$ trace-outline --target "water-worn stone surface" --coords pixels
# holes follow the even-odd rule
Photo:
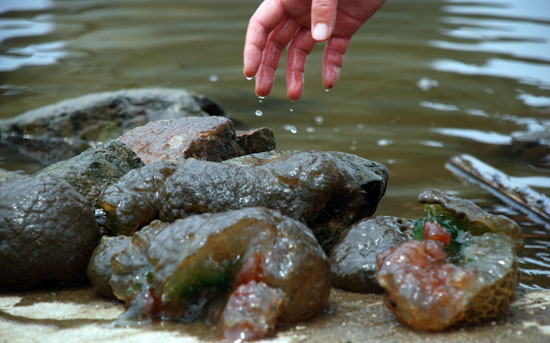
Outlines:
[[[242,155],[243,151],[237,142],[235,132],[231,120],[221,117],[209,117],[203,118],[190,117],[178,119],[155,121],[140,127],[134,128],[117,139],[133,149],[145,164],[157,161],[174,161],[191,157],[202,160],[219,161]]]
[[[89,149],[82,153],[70,159],[56,163],[38,172],[36,175],[50,175],[62,178],[88,199],[90,206],[95,207],[99,196],[102,191],[113,182],[117,180],[131,170],[143,166],[143,162],[139,158],[134,151],[122,143],[115,140],[111,140],[95,148]]]
[[[197,213],[216,212],[247,207],[260,206],[279,210],[283,214],[307,224],[312,229],[326,252],[336,242],[341,231],[355,221],[373,214],[386,189],[387,171],[385,166],[354,155],[336,152],[303,151],[301,152],[272,152],[249,155],[219,163],[190,159],[182,162],[172,176],[168,178],[161,194],[161,202],[160,219],[169,222]]]
[[[112,258],[113,274],[110,282],[117,298],[131,303],[127,311],[120,319],[125,323],[150,318],[170,318],[187,322],[194,321],[202,315],[222,313],[211,318],[220,325],[226,338],[237,337],[258,338],[270,333],[276,321],[293,322],[308,319],[319,313],[326,303],[330,289],[328,260],[309,229],[304,224],[282,215],[276,211],[264,208],[246,208],[241,210],[197,215],[178,220],[162,228],[156,235],[145,237],[139,232],[133,237],[131,246]]]
[[[384,292],[376,280],[376,258],[384,251],[408,239],[405,232],[411,221],[392,217],[380,216],[369,219],[365,219],[351,226],[347,231],[343,233],[338,242],[331,251],[329,259],[331,267],[331,278],[334,287],[350,291],[364,293],[379,293]]]
[[[0,183],[16,178],[27,175],[22,172],[18,171],[13,171],[7,170],[0,168]]]
[[[91,143],[103,142],[118,137],[129,130],[152,121],[167,119],[174,119],[191,116],[225,115],[222,108],[214,101],[202,95],[193,94],[181,89],[153,89],[132,89],[109,92],[95,93],[34,109],[7,120],[0,120],[0,140],[16,144],[21,152],[28,155],[47,165],[73,156],[89,148]]]
[[[29,176],[21,177],[0,184],[0,276],[0,288],[15,288],[24,289],[37,287],[44,283],[61,283],[70,284],[81,283],[86,280],[85,271],[88,260],[97,242],[98,230],[93,213],[86,199],[63,180],[46,175],[33,177]]]

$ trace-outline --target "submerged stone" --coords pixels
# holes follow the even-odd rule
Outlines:
[[[193,94],[181,89],[133,89],[91,94],[31,110],[8,120],[0,120],[0,139],[14,141],[20,147],[21,152],[37,159],[45,165],[72,157],[98,143],[117,138],[127,131],[152,121],[193,116],[224,115],[223,109],[214,101],[202,95]]]
[[[246,340],[265,336],[273,331],[276,322],[305,320],[319,313],[326,303],[330,290],[329,269],[326,257],[309,229],[302,224],[282,215],[276,211],[263,208],[247,208],[242,210],[197,215],[175,221],[162,229],[155,235],[146,236],[140,232],[136,233],[129,248],[112,258],[113,272],[111,282],[115,295],[128,303],[128,310],[117,321],[121,323],[149,320],[156,318],[190,321],[206,317],[217,322],[226,338],[239,337]]]
[[[416,329],[434,331],[441,330],[461,322],[476,322],[494,318],[504,313],[513,299],[518,281],[518,272],[516,259],[517,239],[520,233],[509,221],[490,214],[477,207],[473,202],[449,196],[438,190],[429,190],[419,195],[420,201],[426,203],[426,216],[415,225],[414,234],[415,240],[406,242],[382,253],[377,260],[377,281],[387,291],[386,304],[394,313],[398,320]]]
[[[338,242],[331,251],[329,260],[331,268],[331,279],[334,287],[349,291],[363,293],[379,293],[383,291],[376,280],[376,258],[383,252],[408,239],[404,232],[410,221],[392,217],[381,216],[363,220],[351,226],[340,238]]]
[[[312,229],[325,251],[331,248],[338,239],[340,232],[356,220],[372,215],[385,191],[387,179],[387,169],[383,165],[352,155],[338,152],[301,151],[297,152],[273,152],[250,155],[218,163],[190,159],[182,162],[172,176],[168,178],[161,194],[160,220],[171,221],[194,214],[257,206],[275,209],[288,216],[305,223]]]
[[[74,284],[86,282],[86,266],[96,244],[98,231],[93,212],[86,199],[63,180],[48,175],[20,177],[0,183],[0,256],[0,289],[30,289],[46,284]]]
[[[134,129],[121,136],[118,140],[131,147],[146,164],[157,161],[174,161],[192,157],[197,159],[213,161],[220,161],[242,155],[243,151],[237,142],[234,129],[231,120],[221,117],[209,117],[203,118],[189,117],[180,119],[156,121]]]
[[[131,170],[141,167],[143,163],[132,149],[120,142],[112,140],[95,148],[90,149],[70,159],[56,163],[36,173],[36,175],[50,175],[62,178],[88,199],[91,208],[94,208],[97,203],[100,193],[113,182],[117,181],[122,176]]]

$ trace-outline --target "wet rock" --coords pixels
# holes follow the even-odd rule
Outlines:
[[[131,147],[146,164],[157,161],[175,161],[180,158],[193,158],[212,161],[220,161],[242,155],[243,151],[237,143],[232,122],[228,118],[218,117],[212,117],[202,118],[191,117],[172,120],[155,121],[134,129],[117,139]]]
[[[355,221],[373,214],[385,191],[387,179],[387,169],[382,165],[353,155],[336,152],[305,151],[301,152],[263,153],[246,156],[220,163],[215,163],[191,159],[183,161],[173,175],[168,178],[161,194],[160,220],[171,221],[193,214],[222,211],[247,207],[260,206],[279,210],[283,214],[307,224],[314,232],[318,240],[326,251],[336,242],[341,231]]]
[[[11,180],[15,178],[18,178],[26,176],[23,171],[13,171],[7,170],[0,168],[0,183]]]
[[[379,293],[384,292],[376,280],[376,258],[383,252],[407,240],[404,228],[412,221],[391,217],[382,216],[363,220],[353,225],[341,236],[339,241],[332,249],[329,260],[331,267],[331,279],[334,286],[344,290],[362,293]]]
[[[37,159],[46,165],[74,156],[95,144],[116,138],[131,129],[156,120],[173,119],[191,116],[224,115],[223,109],[214,101],[202,95],[193,94],[181,89],[134,89],[90,94],[32,110],[7,120],[0,120],[0,139],[12,141],[19,147],[21,152]]]
[[[62,178],[88,199],[90,206],[94,208],[101,192],[112,183],[131,170],[143,166],[143,162],[139,158],[131,149],[122,143],[114,140],[105,143],[95,148],[90,149],[70,159],[56,163],[36,173],[36,175],[50,175]]]
[[[404,242],[380,254],[377,263],[377,280],[386,291],[386,305],[396,316],[399,321],[416,329],[434,331],[442,330],[458,323],[469,322],[479,322],[498,317],[504,313],[514,298],[518,281],[518,272],[516,258],[516,232],[507,221],[485,212],[470,201],[449,196],[438,190],[427,190],[419,196],[420,201],[426,203],[426,216],[417,222],[414,229],[415,240]]]
[[[328,260],[309,229],[302,224],[282,215],[276,211],[263,208],[247,208],[241,210],[191,216],[174,222],[152,237],[144,238],[139,232],[135,235],[131,246],[113,258],[113,273],[111,284],[116,297],[129,302],[129,308],[117,321],[121,323],[140,321],[153,318],[174,319],[189,322],[209,312],[228,338],[236,336],[246,339],[261,337],[272,332],[276,321],[297,321],[307,319],[319,313],[326,303],[330,290]]]
[[[109,281],[112,275],[112,269],[111,260],[112,256],[120,252],[129,247],[131,241],[130,237],[121,235],[116,237],[104,236],[102,237],[98,246],[94,249],[87,268],[87,275],[96,291],[100,294],[107,297],[114,297]]]
[[[64,180],[46,175],[21,177],[0,184],[0,257],[0,288],[9,289],[29,289],[48,283],[76,284],[86,281],[86,266],[97,241],[98,230],[93,213],[86,198],[77,192]]]
[[[173,174],[176,169],[176,164],[168,161],[154,162],[141,168],[132,170],[123,176],[116,182],[106,188],[99,198],[98,204],[105,212],[104,227],[114,235],[124,235],[131,236],[140,228],[146,225],[156,218],[160,209],[159,195],[164,186],[166,179]]]
[[[455,218],[458,226],[470,232],[474,235],[479,235],[488,232],[492,232],[509,236],[515,244],[517,252],[521,250],[523,246],[523,240],[521,234],[521,229],[517,223],[510,219],[502,215],[493,215],[488,213],[479,207],[472,201],[448,195],[441,191],[436,189],[427,189],[419,195],[419,202],[425,204],[428,216],[433,217],[437,216]]]
[[[248,131],[236,131],[236,138],[239,145],[244,151],[245,155],[269,151],[274,150],[276,146],[274,135],[272,130],[266,127],[262,128],[252,129]]]

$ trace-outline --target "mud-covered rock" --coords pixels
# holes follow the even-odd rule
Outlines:
[[[143,163],[135,153],[135,152],[124,144],[115,140],[111,140],[95,148],[90,149],[70,159],[56,163],[36,173],[36,175],[50,175],[62,178],[88,199],[89,203],[92,208],[97,204],[98,197],[103,190],[131,170],[141,167]]]
[[[9,289],[29,289],[48,283],[76,284],[86,282],[86,267],[91,254],[97,242],[98,231],[93,212],[86,199],[63,180],[46,175],[16,178],[0,184],[0,256],[0,288]]]
[[[129,302],[129,309],[117,321],[140,321],[153,318],[174,319],[190,321],[209,313],[228,338],[238,337],[248,339],[261,337],[272,332],[276,321],[295,321],[307,319],[317,314],[325,306],[330,290],[329,269],[326,257],[309,229],[304,225],[273,210],[262,208],[247,208],[241,210],[191,216],[174,222],[152,237],[144,238],[139,232],[135,235],[131,246],[113,258],[113,273],[111,284],[116,297]]]
[[[517,239],[519,232],[506,220],[488,213],[477,207],[473,202],[449,196],[438,190],[427,190],[419,196],[420,201],[426,203],[426,216],[417,222],[414,229],[415,240],[405,242],[380,254],[377,263],[377,280],[386,291],[386,305],[396,316],[399,321],[416,329],[434,331],[441,330],[462,322],[478,322],[494,318],[504,313],[514,298],[518,281],[518,272],[516,259]]]
[[[257,206],[275,209],[288,216],[306,223],[313,231],[326,252],[338,239],[340,232],[356,220],[372,215],[385,191],[387,179],[387,169],[383,165],[353,155],[337,152],[303,151],[304,152],[263,153],[246,156],[218,163],[190,159],[182,162],[172,176],[168,178],[161,194],[160,220],[171,221],[194,214]]]
[[[116,182],[105,189],[100,196],[98,203],[105,213],[104,227],[114,235],[124,235],[131,236],[140,228],[150,223],[153,219],[157,218],[160,207],[159,198],[160,191],[163,189],[166,179],[173,174],[177,167],[175,163],[167,161],[161,162],[154,162],[141,168],[132,170],[123,176]]]
[[[14,142],[18,146],[21,153],[28,155],[47,165],[72,157],[98,143],[113,139],[134,128],[156,120],[173,119],[191,116],[224,115],[224,111],[218,103],[202,95],[193,94],[181,89],[133,89],[91,94],[34,109],[7,120],[0,120],[0,139]]]
[[[344,290],[362,293],[379,293],[383,291],[376,280],[376,267],[377,257],[383,252],[408,239],[404,232],[411,221],[393,217],[380,216],[361,221],[351,226],[340,238],[338,242],[331,251],[329,259],[331,270],[331,279],[334,286]]]
[[[117,139],[131,147],[146,164],[157,161],[174,161],[191,157],[202,160],[219,161],[242,155],[243,151],[237,143],[232,121],[222,117],[208,117],[202,118],[192,117],[177,119],[156,121],[133,129]]]
[[[273,132],[271,129],[263,127],[264,128],[259,128],[253,129],[246,131],[236,131],[236,138],[239,145],[244,151],[244,155],[252,154],[274,150],[276,148],[276,144]]]

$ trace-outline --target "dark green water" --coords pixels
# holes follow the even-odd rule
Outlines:
[[[0,118],[9,118],[29,109],[93,92],[138,87],[165,87],[184,88],[216,98],[230,115],[250,127],[267,126],[274,129],[279,149],[318,149],[350,152],[386,164],[391,172],[388,189],[377,214],[422,218],[422,211],[416,200],[417,194],[426,187],[436,187],[473,200],[490,211],[508,215],[519,221],[527,235],[527,248],[520,260],[523,288],[550,288],[550,229],[522,220],[518,212],[509,209],[475,186],[463,183],[443,167],[450,157],[462,153],[469,153],[501,170],[536,186],[539,191],[550,195],[550,161],[533,160],[512,154],[510,143],[513,132],[535,130],[550,123],[550,3],[546,0],[427,0],[423,1],[391,0],[356,34],[347,53],[339,84],[329,94],[323,91],[321,81],[322,46],[317,47],[308,60],[305,91],[300,101],[292,103],[285,98],[284,70],[280,70],[271,95],[263,101],[254,96],[253,83],[242,76],[242,48],[247,21],[260,1],[252,0],[196,0],[166,1],[135,0],[103,1],[0,0]],[[42,167],[12,152],[0,151],[0,168],[33,171]]]

